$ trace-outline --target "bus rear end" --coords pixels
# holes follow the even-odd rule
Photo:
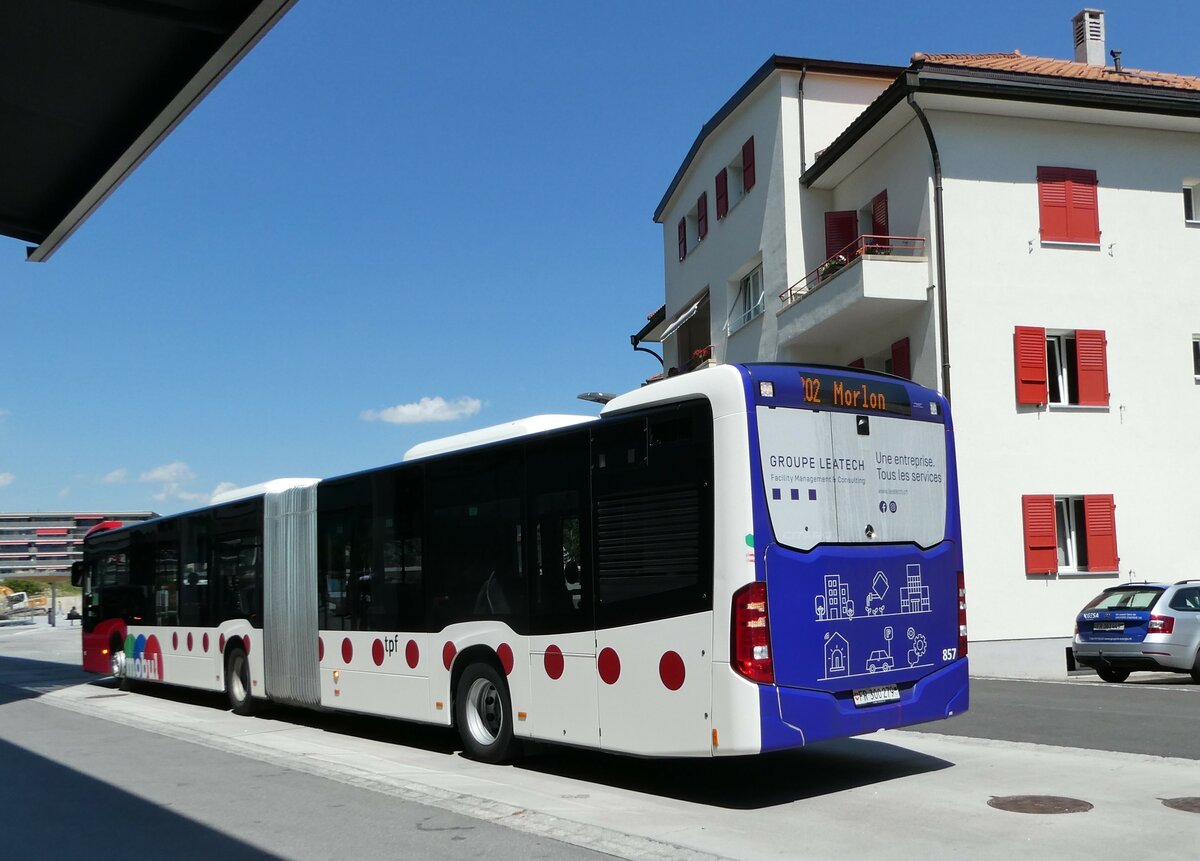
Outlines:
[[[946,401],[932,391],[891,376],[837,369],[754,365],[746,367],[755,535],[756,581],[738,591],[731,609],[731,668],[759,687],[762,751],[950,717],[968,706],[966,623],[953,439]]]

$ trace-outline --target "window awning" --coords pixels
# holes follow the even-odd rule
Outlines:
[[[702,299],[693,304],[689,309],[675,319],[662,333],[658,340],[663,341],[670,337],[696,314],[704,300]]]

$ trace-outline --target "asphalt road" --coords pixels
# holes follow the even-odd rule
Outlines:
[[[1200,759],[1200,686],[1191,682],[1190,676],[1171,674],[1134,674],[1126,684],[1107,684],[1091,676],[1060,682],[988,679],[971,679],[971,702],[968,712],[952,719],[909,728],[914,731],[969,737],[1193,759]]]

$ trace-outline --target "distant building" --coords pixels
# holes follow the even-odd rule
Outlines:
[[[1194,527],[1189,505],[1200,463],[1191,431],[1200,419],[1200,294],[1193,288],[1200,261],[1200,77],[1145,71],[1154,57],[1125,58],[1106,50],[1103,12],[1085,8],[1063,30],[1066,60],[1004,54],[914,54],[907,68],[794,57],[772,56],[702,128],[653,215],[663,228],[665,301],[632,341],[662,343],[665,367],[683,372],[719,362],[794,361],[854,366],[893,373],[941,391],[953,401],[972,668],[978,673],[1061,676],[1076,612],[1103,587],[1131,579],[1180,578],[1180,542]],[[906,582],[907,612],[924,605],[920,588]]]
[[[71,565],[82,557],[82,538],[95,525],[108,520],[130,523],[148,520],[159,515],[150,511],[105,513],[0,513],[0,580],[10,577],[37,580],[60,580],[69,578]]]

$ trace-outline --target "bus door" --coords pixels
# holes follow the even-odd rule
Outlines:
[[[657,755],[681,754],[708,747],[711,741],[712,584],[712,417],[706,400],[678,404],[596,429],[593,434],[592,465],[597,604],[596,667],[602,749]]]
[[[531,444],[526,455],[527,511],[530,630],[530,672],[532,703],[529,713],[530,733],[535,737],[572,744],[596,746],[599,742],[595,655],[594,607],[591,569],[588,509],[588,438],[585,432],[548,443]]]

